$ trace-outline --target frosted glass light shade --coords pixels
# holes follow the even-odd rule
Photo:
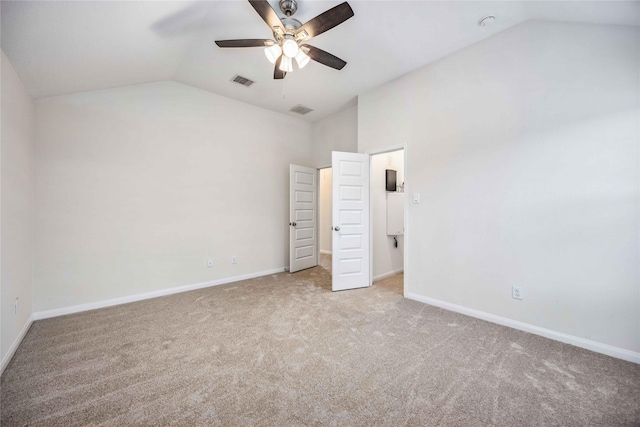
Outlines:
[[[295,57],[295,59],[300,69],[304,68],[309,62],[310,61],[310,57],[303,52],[302,49],[300,49]]]
[[[282,59],[279,68],[280,70],[285,72],[289,72],[293,71],[292,59],[289,57],[283,54]]]
[[[277,58],[281,55],[282,51],[279,45],[276,44],[265,49],[265,54],[267,58],[270,62],[275,64]]]
[[[292,39],[286,39],[283,44],[282,48],[284,55],[290,58],[294,58],[297,54],[299,50],[298,44]]]

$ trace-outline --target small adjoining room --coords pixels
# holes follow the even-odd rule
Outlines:
[[[170,1],[1,1],[0,235],[0,425],[332,426],[640,426],[640,1],[318,1],[304,0]]]

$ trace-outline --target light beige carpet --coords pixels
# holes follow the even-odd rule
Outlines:
[[[318,267],[294,274],[281,274],[135,303],[35,322],[1,379],[1,425],[289,425],[544,426],[640,426],[640,366],[405,299],[400,296],[402,276],[379,282],[369,289],[331,293],[328,269]]]

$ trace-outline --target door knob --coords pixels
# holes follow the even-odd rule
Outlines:
[[[339,231],[341,229],[339,228],[341,227],[338,226],[334,227],[335,232],[336,231]]]
[[[297,224],[296,222],[292,222],[289,224],[295,227]]]

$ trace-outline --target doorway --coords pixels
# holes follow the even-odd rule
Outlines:
[[[397,148],[383,152],[370,154],[370,212],[371,218],[370,233],[371,285],[384,287],[404,296],[404,255],[405,241],[404,212],[406,204],[404,189],[405,165],[405,148]],[[333,170],[331,166],[318,169],[318,238],[319,244],[318,265],[330,273],[332,268],[332,250],[334,233],[333,228]],[[386,170],[394,171],[396,179],[393,191],[387,191]]]
[[[319,168],[319,223],[318,227],[319,233],[319,254],[318,265],[331,272],[332,238],[333,234],[332,215],[332,209],[333,205],[332,200],[332,168],[332,167]]]
[[[370,187],[371,209],[371,255],[372,265],[371,278],[374,286],[382,286],[404,296],[404,279],[405,217],[406,195],[404,191],[405,169],[405,149],[401,149],[370,154]]]

